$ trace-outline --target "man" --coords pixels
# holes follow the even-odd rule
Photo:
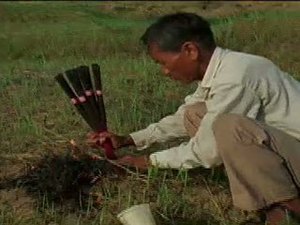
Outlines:
[[[210,26],[203,18],[191,13],[178,13],[162,17],[149,27],[141,39],[148,49],[150,55],[161,67],[163,73],[173,79],[186,83],[198,82],[198,87],[195,93],[185,98],[185,103],[172,115],[166,117],[142,130],[132,133],[126,137],[110,133],[100,135],[94,134],[89,137],[92,143],[109,138],[116,149],[134,144],[139,150],[144,149],[156,142],[164,142],[171,139],[190,135],[190,141],[175,147],[154,153],[147,157],[137,157],[127,156],[119,160],[120,163],[135,166],[139,168],[146,168],[151,165],[163,168],[194,168],[200,166],[208,168],[224,164],[229,180],[234,205],[244,210],[263,210],[267,216],[267,224],[276,225],[284,220],[286,210],[296,214],[300,215],[300,203],[298,189],[300,185],[300,124],[299,118],[300,106],[300,84],[290,76],[283,72],[270,61],[263,57],[227,50],[216,46]]]

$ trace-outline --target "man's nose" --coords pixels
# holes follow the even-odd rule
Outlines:
[[[162,69],[163,74],[166,74],[164,75],[169,76],[170,72],[170,70],[164,67]]]

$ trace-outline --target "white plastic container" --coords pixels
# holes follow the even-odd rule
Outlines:
[[[149,204],[141,204],[139,205],[135,205],[129,208],[124,210],[120,213],[117,216],[117,217],[122,224],[125,225],[156,225],[154,218],[151,212]]]

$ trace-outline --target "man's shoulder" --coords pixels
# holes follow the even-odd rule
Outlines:
[[[226,50],[226,53],[222,59],[222,63],[227,64],[232,64],[236,66],[237,65],[242,67],[252,65],[257,65],[255,66],[264,65],[273,65],[273,62],[267,58],[263,56],[257,55],[250,53],[228,50],[230,49]]]
[[[218,83],[229,83],[227,82],[241,84],[250,82],[258,82],[258,80],[267,79],[267,77],[271,68],[274,69],[274,65],[272,61],[262,56],[252,54],[248,53],[229,50],[225,50],[222,59],[221,59],[217,77]]]

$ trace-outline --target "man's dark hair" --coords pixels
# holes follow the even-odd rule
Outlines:
[[[159,19],[149,27],[147,29],[141,38],[142,43],[148,47],[153,43],[157,44],[160,49],[164,51],[178,52],[184,42],[189,41],[194,41],[200,45],[204,48],[210,50],[216,46],[213,34],[210,27],[210,24],[204,19],[202,17],[192,13],[174,13],[176,14],[165,15]]]

